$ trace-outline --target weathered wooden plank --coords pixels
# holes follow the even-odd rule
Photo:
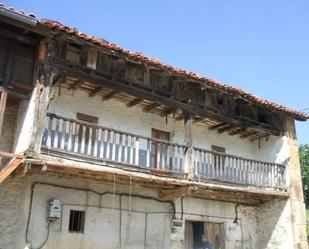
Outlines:
[[[127,104],[127,107],[132,107],[138,104],[143,101],[143,99],[137,98],[133,100]]]
[[[22,158],[18,158],[14,157],[8,162],[0,172],[0,184],[17,168],[23,161],[23,159]]]
[[[2,133],[2,131],[4,120],[4,116],[6,108],[7,98],[7,93],[6,91],[2,91],[1,93],[0,91],[1,96],[0,94],[0,137]]]

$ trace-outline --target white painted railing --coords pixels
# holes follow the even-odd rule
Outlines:
[[[146,169],[168,174],[177,173],[182,173],[185,177],[184,166],[185,161],[187,155],[190,151],[187,146],[162,140],[151,138],[109,128],[98,125],[63,117],[49,113],[46,120],[46,128],[43,136],[42,149],[46,151],[61,153],[76,157],[81,157],[94,160],[99,160]],[[256,186],[266,188],[285,188],[285,166],[277,164],[248,159],[231,155],[217,153],[203,149],[194,147],[192,156],[194,171],[194,176],[196,180],[211,180]]]

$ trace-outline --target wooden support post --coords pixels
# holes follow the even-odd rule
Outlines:
[[[185,143],[187,147],[185,157],[184,173],[186,173],[188,178],[193,178],[194,176],[194,169],[193,148],[192,129],[192,123],[193,121],[191,116],[186,114],[184,122],[185,130]]]
[[[48,107],[50,99],[51,85],[52,87],[53,80],[56,74],[56,71],[51,70],[47,70],[49,71],[43,72],[39,76],[39,80],[41,85],[41,89],[40,94],[38,97],[37,108],[35,116],[36,124],[34,131],[34,140],[32,146],[33,151],[39,153],[41,148],[42,137],[44,130],[44,126]]]
[[[4,115],[6,107],[7,97],[7,93],[4,89],[4,91],[0,92],[1,96],[0,94],[0,137],[2,133],[2,129],[4,120]]]

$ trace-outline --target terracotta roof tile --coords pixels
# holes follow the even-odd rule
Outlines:
[[[94,44],[116,52],[125,56],[130,59],[141,63],[145,63],[153,66],[158,67],[171,73],[190,78],[198,81],[204,84],[215,88],[224,90],[231,93],[238,95],[247,99],[261,106],[290,115],[297,119],[304,120],[309,119],[309,115],[305,113],[291,109],[281,105],[265,100],[254,95],[239,88],[235,87],[225,84],[219,82],[199,75],[198,74],[181,69],[163,63],[158,60],[144,55],[144,54],[127,50],[113,43],[111,43],[103,39],[98,38],[82,33],[75,28],[72,28],[64,25],[57,21],[46,19],[37,19],[39,22],[51,30],[62,31],[81,39],[85,40]],[[37,17],[33,14],[25,14],[25,12],[21,10],[17,10],[13,8],[9,8],[0,3],[0,7],[2,7],[23,15],[35,18]]]

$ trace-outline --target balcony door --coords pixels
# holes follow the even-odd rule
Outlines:
[[[169,163],[168,164],[169,159],[167,157],[167,147],[165,143],[161,143],[156,141],[152,141],[151,146],[151,166],[152,168],[161,169],[166,169]],[[165,141],[170,141],[170,133],[168,132],[156,129],[152,129],[152,138]]]
[[[96,140],[96,135],[97,131],[90,126],[85,125],[81,125],[78,134],[78,140],[80,153],[86,153],[84,152],[92,153],[94,146],[94,145],[97,141]],[[91,124],[98,124],[98,117],[96,117],[86,114],[81,113],[77,113],[76,116],[77,120]]]

